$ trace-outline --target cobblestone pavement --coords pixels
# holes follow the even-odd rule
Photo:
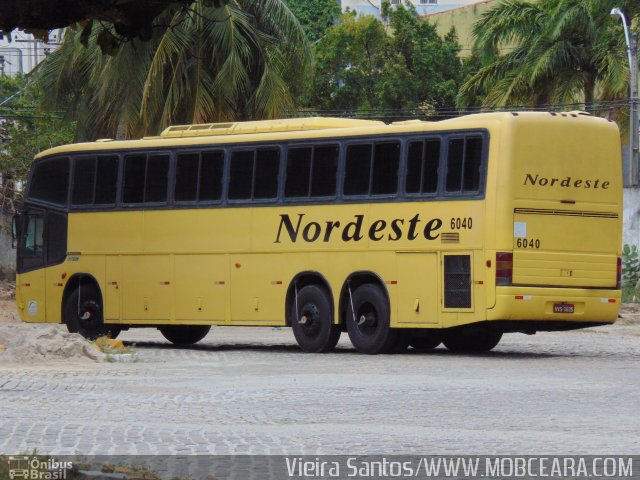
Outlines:
[[[272,454],[380,453],[477,454],[536,453],[543,454],[640,454],[640,324],[612,326],[574,332],[507,335],[493,353],[478,355],[451,354],[441,347],[432,353],[368,356],[356,353],[344,335],[335,354],[301,354],[289,329],[216,327],[202,343],[192,348],[173,348],[154,330],[134,330],[123,333],[123,339],[135,342],[143,360],[138,363],[52,363],[26,366],[0,365],[0,453],[38,452],[56,454],[225,454],[229,453]]]

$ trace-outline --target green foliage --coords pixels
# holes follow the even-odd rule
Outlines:
[[[475,53],[482,65],[463,85],[457,100],[459,106],[464,107],[476,104],[479,96],[483,97],[482,103],[487,106],[528,105],[539,106],[564,103],[584,103],[587,109],[594,111],[593,102],[598,99],[606,100],[626,98],[629,72],[621,22],[609,16],[612,7],[619,6],[626,10],[629,18],[637,18],[640,13],[640,4],[635,0],[542,0],[529,2],[524,0],[504,0],[483,14],[474,27]]]
[[[303,103],[309,107],[321,109],[358,111],[372,109],[394,109],[409,108],[420,109],[427,115],[439,107],[452,104],[464,73],[458,56],[459,46],[453,31],[443,39],[438,36],[435,27],[420,17],[409,3],[406,7],[400,5],[392,9],[385,5],[384,13],[387,26],[372,16],[356,16],[352,13],[343,14],[339,24],[330,29],[325,37],[316,45],[315,52],[316,70]]]
[[[237,0],[220,7],[218,2],[195,0],[186,9],[179,5],[168,8],[154,20],[152,36],[148,41],[132,40],[114,49],[107,49],[112,55],[103,54],[106,38],[115,33],[112,26],[88,30],[79,28],[67,30],[61,47],[49,55],[39,70],[39,77],[50,105],[56,108],[70,108],[74,118],[78,120],[78,137],[83,140],[104,137],[129,138],[158,133],[168,125],[215,122],[278,117],[294,106],[292,86],[299,84],[307,71],[311,56],[309,44],[299,23],[282,0]]]
[[[634,288],[640,278],[640,256],[636,245],[632,245],[632,246],[625,244],[622,253],[622,282],[624,286],[631,286]]]
[[[337,0],[286,0],[287,5],[296,17],[304,29],[308,39],[312,42],[316,42],[324,37],[333,25],[336,19],[340,17],[341,11],[340,2]]]
[[[42,90],[37,82],[28,82],[27,77],[19,76],[14,78],[6,77],[0,77],[0,101],[7,101],[0,109],[0,118],[4,119],[0,125],[0,138],[2,145],[0,152],[0,170],[5,176],[10,175],[17,179],[25,179],[34,156],[44,150],[63,144],[72,142],[74,137],[75,125],[54,112],[48,112],[40,107],[43,97]]]

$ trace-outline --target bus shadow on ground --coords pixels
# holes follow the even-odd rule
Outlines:
[[[296,344],[274,344],[270,345],[264,344],[259,345],[248,343],[201,344],[182,346],[178,346],[160,341],[145,341],[141,342],[125,341],[125,345],[145,350],[152,349],[200,352],[220,352],[245,351],[271,353],[298,353],[302,355],[314,355],[303,352]],[[590,352],[578,353],[558,353],[509,350],[474,353],[451,352],[443,348],[438,348],[432,351],[422,352],[412,349],[402,352],[391,352],[379,355],[387,357],[417,356],[446,358],[457,357],[463,358],[468,357],[490,359],[547,359],[558,358],[591,357],[596,356]],[[323,353],[318,355],[366,355],[356,351],[353,347],[339,346],[330,353]]]

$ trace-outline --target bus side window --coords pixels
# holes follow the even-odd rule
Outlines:
[[[123,197],[122,201],[125,203],[142,203],[144,200],[144,191],[145,173],[146,157],[143,155],[130,155],[125,157],[125,167],[124,178]]]
[[[422,172],[422,193],[436,193],[438,189],[438,182],[440,159],[440,139],[427,139],[426,144],[425,154]]]
[[[481,170],[482,164],[482,137],[467,137],[465,149],[464,175],[463,188],[464,192],[478,192],[480,185]]]
[[[257,150],[254,173],[255,177],[254,181],[253,196],[254,199],[271,199],[277,197],[278,187],[278,179],[280,159],[280,148],[261,148]]]
[[[90,205],[94,203],[94,190],[96,175],[96,157],[86,157],[84,158],[76,158],[74,164],[72,199],[72,205]]]
[[[359,145],[351,145],[347,146],[344,184],[344,195],[367,195],[369,191],[371,167],[372,144],[361,144]]]
[[[231,153],[230,172],[228,195],[229,200],[250,199],[252,194],[252,186],[255,150],[244,150],[242,151],[235,151]]]
[[[313,158],[313,163],[311,177],[311,191],[310,195],[313,197],[322,197],[335,196],[336,192],[337,172],[338,168],[339,148],[337,145],[324,145],[314,147]]]
[[[166,202],[167,198],[168,176],[170,159],[168,155],[150,155],[147,159],[145,186],[145,203],[153,203]]]
[[[224,167],[224,151],[206,151],[201,154],[201,159],[199,180],[198,201],[220,201],[222,194],[222,186]]]
[[[199,162],[200,164],[200,155],[196,153],[188,153],[186,154],[178,154],[176,162],[176,175],[174,191],[174,199],[179,202],[186,201],[197,201]]]
[[[116,156],[99,156],[97,162],[97,170],[95,186],[95,198],[94,203],[97,205],[114,205],[116,202],[116,197],[118,178],[118,170],[119,158]]]
[[[309,193],[311,171],[312,147],[288,148],[287,154],[287,158],[285,186],[285,198],[308,197]]]
[[[464,156],[464,138],[457,138],[449,140],[448,156],[447,161],[446,190],[448,192],[458,192],[461,190],[462,182],[463,162]]]
[[[480,190],[480,180],[482,168],[482,146],[483,140],[481,136],[468,136],[465,138],[457,138],[449,140],[449,149],[447,163],[446,188],[447,192],[476,193]]]
[[[374,152],[373,167],[371,186],[371,195],[388,195],[397,193],[398,183],[398,173],[400,154],[400,142],[385,142],[383,143],[376,143]]]
[[[413,194],[433,194],[437,192],[438,188],[439,161],[440,159],[440,139],[426,139],[426,141],[413,141],[409,143],[406,172],[405,187],[406,193]]]

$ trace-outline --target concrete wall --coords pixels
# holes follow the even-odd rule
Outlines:
[[[11,227],[11,215],[7,215],[0,212],[0,279],[11,279],[15,278],[15,264],[16,250],[12,248]]]
[[[640,249],[640,187],[624,187],[623,206],[623,244],[636,245]]]

